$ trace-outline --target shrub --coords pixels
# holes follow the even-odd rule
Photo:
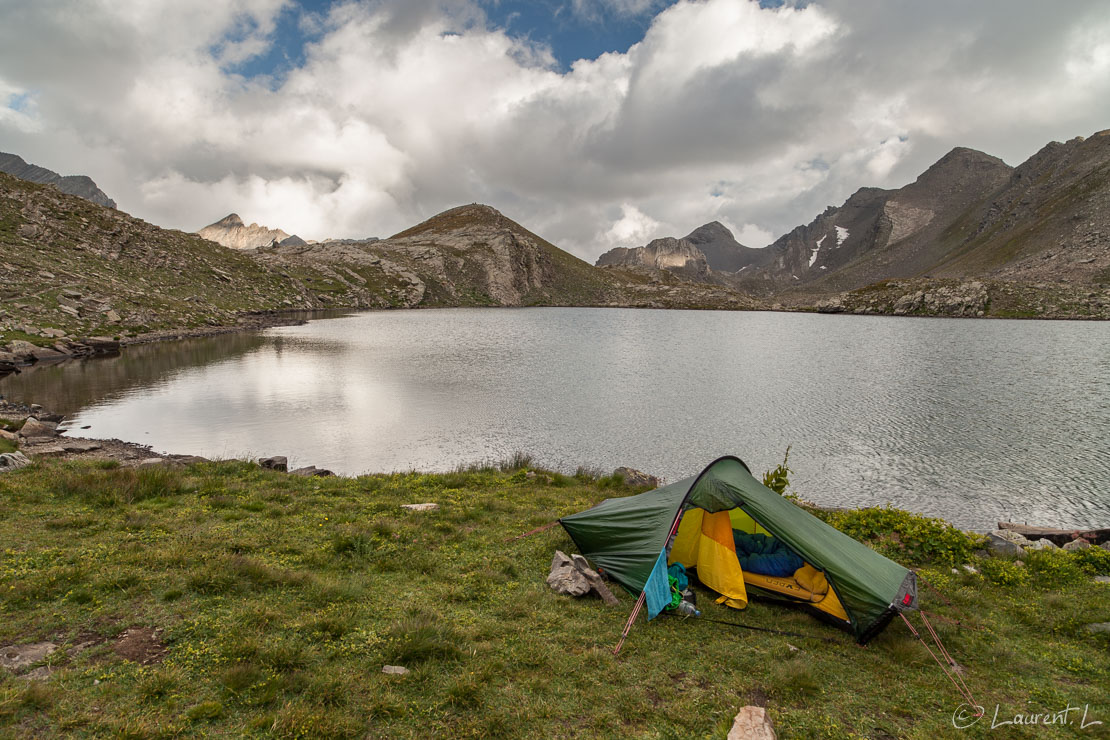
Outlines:
[[[866,508],[868,509],[836,511],[827,515],[828,523],[853,538],[868,544],[892,559],[913,564],[934,563],[951,566],[966,562],[971,558],[975,550],[982,546],[982,538],[957,529],[941,519],[926,517],[891,508]]]
[[[781,495],[783,495],[789,485],[789,475],[793,472],[788,466],[788,460],[791,447],[788,445],[784,457],[783,462],[774,469],[766,472],[763,476],[762,481],[763,485]]]
[[[1103,549],[1102,547],[1091,547],[1089,548],[1072,553],[1074,560],[1083,571],[1091,575],[1110,575],[1110,550]]]
[[[1025,567],[1018,565],[1013,561],[1005,559],[991,558],[983,561],[980,565],[982,575],[992,583],[1002,586],[1018,586],[1027,584],[1030,579],[1029,570]]]

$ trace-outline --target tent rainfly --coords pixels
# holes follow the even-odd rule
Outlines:
[[[649,620],[659,612],[670,595],[665,571],[669,562],[695,569],[699,581],[721,595],[716,601],[737,609],[747,606],[748,592],[797,605],[849,632],[863,645],[883,630],[897,613],[917,608],[917,587],[915,574],[827,524],[760,483],[738,457],[726,456],[714,461],[698,475],[639,495],[606,500],[586,511],[564,517],[560,522],[585,557],[632,593],[646,596]],[[804,564],[789,575],[766,575],[741,567],[733,539],[744,534],[761,534],[774,539]]]

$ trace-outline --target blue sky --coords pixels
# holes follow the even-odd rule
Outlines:
[[[503,30],[511,36],[542,44],[550,49],[560,69],[565,71],[577,59],[594,59],[607,51],[622,53],[643,38],[655,15],[678,0],[641,0],[640,9],[618,10],[610,3],[566,0],[482,0],[481,5],[487,16],[489,25]],[[280,13],[272,38],[273,44],[266,53],[235,66],[232,70],[249,78],[264,75],[282,78],[289,70],[303,65],[305,45],[319,38],[319,34],[306,29],[305,16],[324,16],[336,0],[301,0],[290,5]],[[765,7],[782,5],[785,0],[760,0]]]

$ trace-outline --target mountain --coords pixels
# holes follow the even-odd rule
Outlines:
[[[254,249],[260,247],[268,247],[291,238],[289,234],[279,229],[272,229],[253,223],[247,227],[237,214],[232,213],[222,219],[201,229],[196,233],[200,236],[232,249]],[[297,241],[302,241],[297,237]]]
[[[257,250],[257,258],[272,270],[296,275],[300,269],[311,267],[328,275],[330,283],[312,285],[322,300],[330,294],[342,299],[344,292],[363,285],[377,296],[380,305],[394,307],[437,306],[626,306],[708,308],[753,308],[757,303],[726,288],[620,270],[600,270],[551,244],[490,206],[473,204],[448,210],[384,240],[333,240],[297,247],[286,245]]]
[[[751,266],[766,264],[768,255],[766,250],[749,248],[737,242],[730,230],[717,220],[697,228],[684,238],[665,237],[657,239],[644,246],[631,248],[619,247],[602,254],[595,263],[600,267],[621,267],[637,269],[666,270],[689,280],[700,282],[728,282],[725,277],[714,273],[735,272]]]
[[[620,266],[625,267],[645,267],[657,270],[668,270],[694,280],[705,281],[708,277],[710,268],[705,254],[695,245],[687,239],[676,239],[671,236],[653,240],[646,246],[630,248],[615,248],[601,255],[595,263],[600,267]]]
[[[766,249],[749,248],[738,242],[730,230],[718,221],[713,221],[696,229],[684,238],[703,253],[709,267],[715,271],[726,272],[736,272],[747,267],[764,265],[768,260],[769,254]]]
[[[995,157],[968,148],[953,149],[908,186],[894,190],[861,188],[840,207],[830,207],[807,225],[796,227],[768,247],[769,263],[743,273],[732,284],[738,289],[798,307],[818,305],[823,310],[908,314],[1105,317],[1110,314],[1110,168],[1110,131],[1050,144],[1014,169]]]
[[[82,175],[63,176],[48,169],[27,163],[20,157],[14,154],[0,152],[0,171],[21,179],[40,184],[55,185],[61,192],[80,197],[102,206],[115,209],[117,204],[103,192],[89,177]]]
[[[862,187],[838,208],[830,207],[807,225],[795,228],[767,248],[768,258],[762,269],[747,275],[748,285],[762,292],[775,292],[800,286],[831,292],[854,289],[880,280],[925,274],[946,257],[950,247],[940,238],[949,225],[968,209],[1005,184],[1013,170],[1000,159],[970,149],[955,148],[910,184],[896,191]]]

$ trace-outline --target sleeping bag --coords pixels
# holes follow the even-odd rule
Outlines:
[[[733,535],[737,557],[742,569],[754,573],[771,576],[790,577],[805,564],[802,559],[777,539],[761,534],[751,534],[733,529]]]

